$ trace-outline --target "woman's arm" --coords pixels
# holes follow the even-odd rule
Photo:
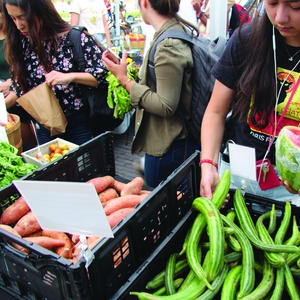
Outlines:
[[[73,27],[74,26],[78,25],[79,21],[79,14],[77,13],[71,12],[70,15],[71,15],[71,19],[70,23]]]
[[[160,43],[157,47],[155,55],[155,62],[156,92],[148,91],[150,92],[144,94],[140,99],[133,99],[131,96],[131,101],[133,105],[138,105],[144,108],[148,112],[163,117],[172,117],[178,106],[182,93],[183,80],[186,69],[192,66],[192,56],[191,56],[191,61],[188,61],[190,46],[179,40],[170,40],[166,39]],[[148,77],[147,78],[149,85],[150,83]]]
[[[230,109],[230,105],[233,97],[234,91],[223,85],[220,81],[216,80],[211,98],[205,112],[201,128],[201,159],[209,159],[217,163],[218,163],[219,154],[224,133],[225,121],[226,116]],[[214,165],[207,163],[203,163],[201,166],[201,173],[200,194],[211,199],[212,193],[216,186],[219,179],[217,169]]]
[[[92,74],[85,72],[76,72],[64,73],[56,71],[51,71],[51,72],[45,75],[46,79],[46,82],[50,85],[48,86],[53,86],[59,84],[69,84],[72,82],[79,84],[87,85],[88,86],[95,87],[98,85],[98,81],[96,79]]]
[[[0,93],[1,91],[4,95],[4,97],[7,97],[10,91],[10,84],[11,82],[10,78],[5,81],[0,83]]]
[[[110,34],[107,20],[106,15],[103,15],[103,22],[105,34],[106,40],[109,48],[110,47],[112,46],[112,45],[110,37]]]
[[[16,99],[17,101],[18,97],[14,92],[10,92],[6,98],[5,99],[5,103],[7,108],[10,108],[16,104]]]

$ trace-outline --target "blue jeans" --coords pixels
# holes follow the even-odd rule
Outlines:
[[[50,136],[50,132],[44,127],[41,124],[37,123],[38,127],[37,129],[37,133],[39,144],[43,144],[48,142],[56,138],[60,138],[75,144],[80,145],[92,139],[93,137],[91,128],[87,128],[87,123],[85,115],[83,112],[76,112],[76,113],[66,116],[68,122],[65,133],[58,135],[54,136]]]
[[[184,139],[174,141],[169,150],[165,155],[159,157],[145,154],[145,164],[144,173],[146,185],[154,188],[159,185],[160,182],[166,180],[168,176],[186,160],[189,156],[195,152],[197,145],[197,143],[193,141],[189,138],[186,139],[188,140]]]

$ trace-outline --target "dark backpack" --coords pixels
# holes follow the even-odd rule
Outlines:
[[[94,136],[98,135],[104,132],[113,130],[121,124],[123,120],[114,118],[113,114],[114,110],[108,107],[107,102],[108,86],[105,80],[101,87],[91,87],[84,85],[80,85],[84,99],[84,107],[88,122],[91,126]],[[85,27],[73,26],[68,35],[69,42],[70,42],[73,48],[73,52],[74,58],[77,64],[77,67],[80,72],[85,72],[86,64],[80,38],[82,31],[87,31]],[[101,50],[105,50],[99,44],[95,41]]]
[[[201,125],[204,113],[211,96],[215,80],[211,73],[211,70],[223,52],[227,41],[225,37],[220,37],[215,41],[211,41],[203,37],[193,37],[189,34],[179,30],[171,29],[164,32],[155,42],[150,50],[148,64],[148,74],[150,79],[156,87],[156,81],[154,59],[156,48],[159,42],[166,38],[174,38],[183,40],[190,43],[194,62],[194,66],[192,76],[192,97],[190,109],[191,115],[190,119],[187,122],[177,108],[177,112],[181,118],[184,126],[187,131],[194,140],[200,142],[200,135]]]

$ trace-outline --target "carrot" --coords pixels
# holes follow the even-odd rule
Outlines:
[[[52,249],[57,247],[61,247],[65,245],[65,242],[61,240],[59,240],[45,236],[36,236],[34,237],[24,237],[23,239],[29,242],[31,242],[47,249],[52,250]]]
[[[70,239],[66,233],[57,231],[49,230],[43,230],[42,233],[43,236],[48,237],[59,240],[64,242],[64,244],[55,248],[55,252],[59,255],[65,258],[69,258],[68,259],[72,257],[72,247],[73,247],[72,243]]]
[[[86,182],[92,184],[93,184],[96,190],[97,194],[105,190],[109,187],[113,187],[114,182],[114,178],[112,176],[106,175],[108,176],[96,177],[91,179]]]
[[[28,211],[21,219],[20,218],[14,227],[13,228],[23,237],[38,231],[41,230],[40,224],[38,222],[33,212],[32,211]]]
[[[114,188],[108,188],[102,192],[98,194],[99,199],[103,206],[105,206],[108,201],[114,198],[117,198],[119,196],[117,192]]]
[[[12,204],[5,209],[5,210],[2,214],[0,219],[0,223],[9,225],[14,223],[17,221],[27,213],[30,209],[23,196],[21,196]]]
[[[135,177],[135,178],[124,186],[120,194],[120,196],[129,195],[139,195],[140,192],[144,184],[144,179],[141,177]]]
[[[138,204],[142,202],[147,196],[147,194],[143,194],[145,195],[128,195],[117,197],[119,198],[111,199],[111,200],[107,202],[106,206],[104,207],[104,211],[107,216],[120,209],[125,208],[129,208],[127,207],[133,208]]]
[[[120,194],[122,190],[126,184],[122,182],[115,180],[114,179],[114,183],[113,188]]]
[[[115,227],[118,223],[134,210],[134,208],[125,208],[118,210],[108,216],[107,217],[109,224],[111,228]]]

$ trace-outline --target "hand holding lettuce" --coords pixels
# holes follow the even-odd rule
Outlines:
[[[128,91],[124,88],[114,75],[109,71],[106,79],[108,83],[108,92],[107,103],[110,108],[114,109],[114,118],[124,119],[125,113],[129,112],[132,108],[130,101],[130,95]],[[135,62],[130,62],[127,66],[127,73],[128,77],[134,81],[138,81],[138,74],[139,70],[138,66],[133,63]]]

